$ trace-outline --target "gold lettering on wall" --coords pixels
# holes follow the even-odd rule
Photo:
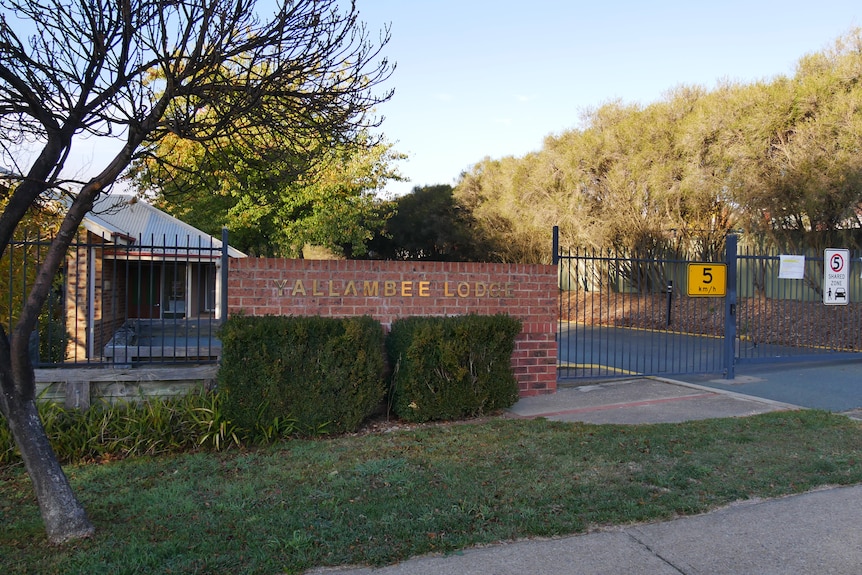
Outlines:
[[[345,297],[349,296],[378,297],[431,297],[435,295],[450,298],[514,298],[517,285],[515,282],[505,282],[460,281],[456,283],[449,281],[435,283],[428,280],[415,281],[411,280],[361,280],[361,291],[358,280],[347,281],[335,279],[322,280],[318,279],[309,280],[297,279],[291,284],[291,279],[279,278],[272,281],[278,297],[306,297],[310,295],[316,297]],[[310,281],[311,285],[306,284]]]
[[[366,297],[379,297],[379,282],[375,281],[363,281],[363,295]]]
[[[419,297],[430,297],[430,281],[419,281]]]

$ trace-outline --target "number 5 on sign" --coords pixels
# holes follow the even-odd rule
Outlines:
[[[726,294],[726,264],[720,263],[689,263],[687,271],[687,295],[694,297],[724,297]]]

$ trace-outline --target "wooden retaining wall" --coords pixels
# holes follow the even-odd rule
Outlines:
[[[137,401],[154,398],[166,398],[186,394],[196,390],[213,388],[219,366],[214,364],[199,366],[140,367],[132,369],[90,368],[36,369],[36,394],[40,400],[62,402],[68,408],[87,409],[92,403],[103,401],[110,403]]]

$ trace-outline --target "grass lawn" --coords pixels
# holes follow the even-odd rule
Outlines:
[[[748,418],[637,426],[595,425],[502,419],[453,425],[424,426],[413,430],[317,440],[296,440],[258,450],[197,453],[66,467],[67,472],[98,530],[94,539],[59,547],[47,547],[30,484],[20,466],[0,470],[0,567],[1,573],[298,573],[313,566],[364,563],[379,565],[433,551],[452,552],[472,545],[517,538],[578,533],[597,526],[656,520],[702,512],[737,500],[802,492],[819,485],[862,483],[862,426],[846,418],[818,411],[772,413]]]

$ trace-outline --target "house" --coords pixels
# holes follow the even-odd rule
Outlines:
[[[101,196],[83,222],[81,237],[71,247],[64,271],[66,329],[71,340],[67,350],[67,361],[82,363],[109,361],[129,362],[143,357],[213,356],[213,352],[199,352],[203,340],[213,339],[213,325],[223,317],[222,300],[222,267],[223,247],[221,241],[161,211],[133,194],[113,193]],[[227,245],[226,256],[232,258],[247,257],[243,253]],[[149,339],[156,327],[162,331],[159,341]]]

